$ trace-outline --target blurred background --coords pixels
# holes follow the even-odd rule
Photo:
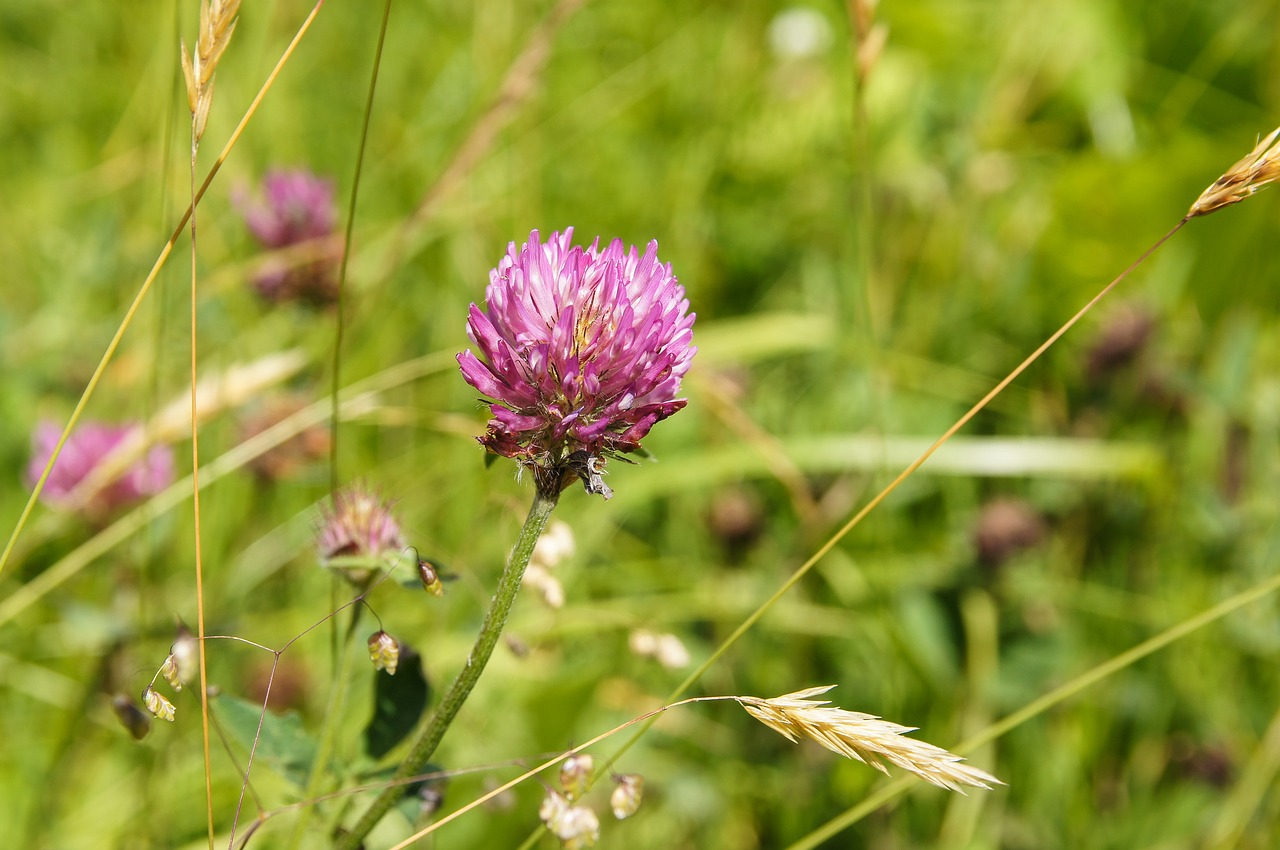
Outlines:
[[[406,537],[453,578],[442,601],[388,582],[370,598],[385,627],[416,648],[433,689],[461,665],[532,494],[507,460],[486,467],[475,440],[487,416],[451,359],[466,343],[464,319],[510,241],[571,226],[580,240],[658,241],[698,314],[687,410],[655,429],[646,445],[658,461],[611,465],[612,502],[567,491],[555,515],[572,529],[574,553],[555,567],[564,605],[526,588],[493,663],[435,759],[445,769],[500,765],[451,779],[442,790],[449,810],[520,771],[510,761],[558,751],[653,707],[881,487],[1094,294],[1177,222],[1198,194],[1280,122],[1280,7],[1267,0],[841,3],[477,2],[396,3],[378,78],[351,250],[339,381],[375,390],[345,407],[337,444],[339,482],[361,481],[392,501]],[[1280,196],[1266,195],[1194,222],[1178,234],[826,557],[707,673],[693,693],[772,695],[833,682],[835,703],[920,728],[920,738],[948,747],[1149,637],[1275,575],[1280,537],[1280,342],[1274,249]],[[307,409],[286,446],[207,478],[201,501],[207,630],[278,648],[348,597],[315,562],[317,507],[331,492],[326,416],[335,352],[332,253],[288,253],[247,225],[271,170],[302,170],[329,182],[331,232],[344,228],[382,6],[325,4],[199,206],[200,373],[221,381],[202,407],[201,462],[220,462],[270,425]],[[27,499],[38,423],[64,424],[187,202],[189,140],[176,45],[196,33],[196,2],[9,4],[0,7],[0,523],[7,538]],[[11,848],[164,848],[205,845],[198,699],[177,694],[178,718],[136,744],[112,712],[112,694],[137,697],[167,654],[176,621],[196,622],[191,498],[137,497],[37,506],[0,580],[0,838]],[[958,797],[920,784],[821,846],[863,848],[1271,848],[1280,829],[1280,611],[1270,595],[1138,662],[968,755],[1010,787]],[[614,766],[646,777],[646,801],[632,821],[604,824],[602,847],[783,848],[863,801],[886,779],[810,744],[791,745],[728,703],[672,711]],[[189,384],[189,244],[185,235],[148,293],[83,416],[107,424],[141,423],[171,449],[174,477],[192,470],[183,406]],[[311,7],[283,1],[246,3],[222,65],[200,159],[201,178]],[[271,705],[314,735],[334,684],[328,626],[283,653]],[[515,847],[536,833],[542,789],[533,783],[441,831],[435,847]],[[375,680],[358,644],[332,770],[352,786],[384,765],[361,754]],[[260,703],[272,654],[226,641],[208,645],[211,682],[224,694]],[[214,802],[224,841],[239,789],[245,742],[228,733],[234,763],[215,737]],[[302,797],[286,766],[265,759],[253,772],[261,806],[277,811]],[[294,813],[268,820],[249,846],[288,847]],[[329,803],[302,846],[324,847]]]

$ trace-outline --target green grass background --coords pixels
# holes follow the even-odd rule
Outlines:
[[[817,55],[790,59],[769,48],[774,2],[589,2],[556,33],[546,65],[492,146],[417,229],[403,227],[492,102],[507,68],[551,6],[485,1],[396,3],[380,75],[355,228],[342,372],[345,384],[422,355],[465,347],[464,315],[509,241],[573,225],[581,238],[658,239],[699,316],[688,409],[655,430],[647,445],[660,462],[611,466],[612,502],[569,491],[556,512],[576,533],[579,553],[559,570],[570,601],[554,613],[527,593],[508,628],[530,651],[523,659],[502,648],[436,758],[454,769],[557,751],[654,706],[684,675],[631,655],[626,636],[635,627],[675,633],[700,661],[903,464],[901,441],[934,437],[1182,215],[1194,197],[1279,122],[1280,8],[1268,1],[882,2],[877,18],[890,29],[857,119],[846,9],[815,1],[831,40]],[[771,695],[832,682],[836,703],[922,728],[919,735],[945,747],[1218,600],[1274,575],[1280,550],[1280,360],[1275,263],[1276,198],[1268,194],[1190,225],[969,426],[952,465],[925,466],[711,668],[696,692]],[[0,519],[7,535],[28,494],[22,476],[37,419],[65,420],[186,201],[186,117],[176,56],[178,35],[192,39],[196,3],[127,4],[9,3],[0,8],[0,464]],[[1280,612],[1269,597],[1112,676],[971,755],[1010,787],[958,797],[921,785],[822,846],[866,848],[1271,848],[1279,834]],[[203,847],[204,813],[197,699],[180,694],[177,720],[135,745],[112,718],[107,691],[140,692],[166,654],[175,618],[195,623],[190,501],[150,522],[0,626],[0,840],[12,848]],[[328,2],[200,207],[199,356],[208,372],[297,348],[307,366],[276,392],[322,401],[332,376],[333,314],[261,303],[247,283],[256,251],[230,199],[272,167],[310,167],[350,191],[380,4]],[[504,461],[487,470],[471,437],[485,421],[474,394],[451,367],[388,391],[340,428],[340,473],[394,497],[408,537],[459,575],[442,602],[387,585],[372,598],[385,626],[421,651],[432,684],[443,687],[462,661],[532,493]],[[616,765],[647,777],[647,800],[634,821],[605,824],[604,846],[644,848],[782,848],[866,798],[885,779],[812,745],[790,745],[727,703],[672,712]],[[332,588],[310,548],[315,504],[330,491],[325,463],[270,484],[242,471],[215,482],[201,498],[208,630],[278,646],[332,609]],[[85,415],[111,421],[146,419],[187,387],[186,239],[136,319]],[[249,2],[225,58],[200,162],[207,166],[309,8],[302,2]],[[99,529],[39,508],[0,580],[2,603]],[[1045,539],[994,570],[979,565],[972,535],[984,504],[1022,498],[1045,518]],[[540,788],[529,784],[498,808],[465,817],[427,847],[515,847],[536,829]],[[305,727],[318,730],[331,682],[328,633],[315,632],[282,658]],[[223,692],[252,698],[271,656],[229,643],[210,644],[210,678]],[[1126,309],[1151,316],[1152,335],[1131,362],[1094,375],[1089,354]],[[1016,437],[1081,439],[1082,456],[1050,444],[1047,466],[1012,448],[999,475],[974,460],[985,440]],[[265,394],[217,414],[200,432],[204,459],[234,448]],[[355,768],[374,674],[356,663],[338,753]],[[240,781],[215,740],[215,813],[225,836]],[[509,766],[451,780],[445,806],[459,806],[517,770]],[[299,792],[263,765],[254,782],[268,810],[294,803]],[[281,815],[249,846],[284,847],[293,815]],[[746,505],[745,538],[731,540],[717,516]],[[190,471],[190,443],[176,444],[180,469]]]

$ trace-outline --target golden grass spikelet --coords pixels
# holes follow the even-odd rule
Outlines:
[[[1242,201],[1280,178],[1280,127],[1258,142],[1254,149],[1205,190],[1189,210],[1187,218],[1203,216],[1222,208]]]
[[[215,72],[220,59],[228,44],[235,29],[240,0],[201,0],[200,23],[195,55],[190,55],[184,41],[180,43],[182,68],[187,90],[189,108],[193,115],[196,141],[202,137],[211,107]]]
[[[811,699],[836,687],[829,685],[811,688],[773,698],[737,697],[738,701],[748,713],[793,742],[805,737],[837,753],[862,762],[887,774],[886,762],[908,771],[937,786],[963,793],[962,785],[991,789],[991,785],[1004,785],[999,779],[975,767],[962,763],[962,758],[931,744],[904,736],[915,729],[880,719],[876,716],[829,706],[829,701]]]

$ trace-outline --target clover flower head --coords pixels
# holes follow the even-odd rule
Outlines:
[[[254,275],[253,284],[261,296],[272,302],[298,300],[320,305],[332,303],[336,296],[335,268],[337,259],[332,249],[319,241],[333,234],[337,220],[333,182],[303,169],[269,171],[263,179],[260,198],[250,198],[244,190],[236,194],[235,201],[249,230],[263,247],[275,251],[316,242],[316,247],[311,252],[299,247],[298,256],[270,258]]]
[[[465,380],[491,400],[492,418],[479,442],[495,454],[513,458],[532,471],[540,491],[555,495],[579,478],[589,493],[612,494],[602,477],[605,460],[638,450],[653,425],[683,408],[687,401],[676,397],[696,350],[691,341],[695,316],[669,265],[658,262],[656,241],[651,241],[642,253],[616,239],[601,250],[598,239],[587,247],[573,246],[571,227],[542,242],[536,229],[522,246],[510,243],[507,254],[490,274],[485,310],[472,303],[466,330],[479,355],[468,349],[457,356]]]
[[[357,581],[368,577],[367,568],[375,562],[400,552],[406,545],[400,526],[393,513],[390,504],[375,493],[361,486],[353,486],[334,493],[332,508],[322,508],[322,517],[316,543],[322,560],[326,565],[338,558],[370,562],[362,565],[357,563],[354,571],[348,571],[350,577]]]
[[[137,425],[114,426],[95,422],[85,422],[69,436],[41,491],[42,500],[55,507],[76,507],[76,491],[111,454],[124,448],[125,443],[141,439],[141,427]],[[101,486],[82,507],[90,515],[101,515],[159,492],[172,483],[174,476],[174,457],[169,446],[154,446],[140,459],[123,468],[113,480],[101,482]],[[61,437],[62,429],[53,422],[41,421],[33,432],[33,452],[26,476],[31,487],[40,478]]]
[[[331,234],[336,224],[333,182],[303,169],[268,171],[262,182],[262,201],[251,201],[242,196],[238,198],[238,204],[247,226],[258,241],[266,248],[280,248]]]

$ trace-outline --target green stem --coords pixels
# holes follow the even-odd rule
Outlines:
[[[557,502],[557,496],[545,493],[539,488],[486,615],[482,628],[464,666],[453,681],[428,725],[419,737],[389,783],[350,830],[338,836],[334,850],[354,850],[366,836],[403,794],[406,779],[421,772],[480,677],[501,634],[537,540],[544,529]]]

